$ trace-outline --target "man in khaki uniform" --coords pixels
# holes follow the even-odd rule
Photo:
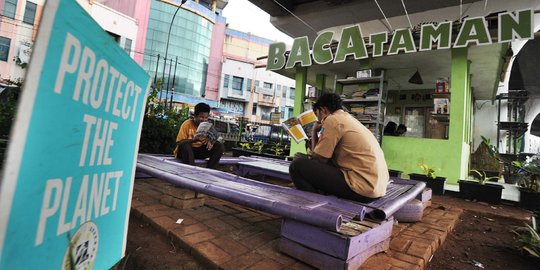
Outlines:
[[[295,159],[291,164],[289,170],[295,186],[301,190],[338,196],[342,198],[364,202],[370,202],[384,195],[389,178],[388,170],[384,155],[374,135],[356,119],[342,109],[342,102],[340,97],[333,93],[327,93],[322,95],[314,105],[313,108],[320,122],[313,126],[311,144],[311,154],[306,157]]]

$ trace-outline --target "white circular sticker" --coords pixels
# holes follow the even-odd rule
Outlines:
[[[81,225],[76,232],[71,238],[69,245],[66,250],[62,266],[62,269],[69,270],[75,269],[78,270],[88,270],[93,268],[94,262],[97,254],[99,234],[96,224],[91,221],[88,221]]]

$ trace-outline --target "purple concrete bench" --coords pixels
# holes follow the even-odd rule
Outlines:
[[[386,195],[380,199],[368,204],[344,200],[331,196],[325,196],[289,188],[264,183],[248,179],[224,172],[186,165],[161,157],[140,154],[137,165],[138,171],[173,183],[192,190],[258,209],[282,216],[297,214],[301,220],[305,214],[309,216],[303,222],[337,230],[343,220],[347,221],[357,217],[363,218],[364,214],[368,213],[370,217],[376,220],[385,220],[407,203],[419,195],[425,187],[425,183],[410,180],[406,181],[398,178],[391,178],[392,182],[388,186]],[[312,211],[322,211],[324,222],[305,213],[305,209]],[[277,204],[283,209],[274,209]],[[337,204],[340,208],[334,208]],[[282,197],[274,197],[278,195]]]
[[[339,232],[343,222],[355,218],[360,220],[364,218],[366,207],[355,203],[334,197],[306,192],[290,188],[272,185],[244,178],[228,173],[179,163],[167,162],[162,158],[139,154],[136,168],[141,172],[172,183],[178,186],[263,211],[334,231]]]

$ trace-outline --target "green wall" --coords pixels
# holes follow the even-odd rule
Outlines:
[[[472,117],[471,102],[471,95],[469,71],[469,62],[467,58],[467,48],[462,48],[458,49],[452,49],[451,86],[449,140],[384,136],[382,146],[389,168],[404,171],[404,175],[411,173],[422,173],[417,163],[422,162],[435,169],[436,175],[447,177],[447,183],[456,184],[458,180],[466,177],[468,170],[470,147],[469,143],[470,137],[470,122]]]

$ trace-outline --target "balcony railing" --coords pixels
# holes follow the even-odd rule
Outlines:
[[[260,105],[269,106],[274,107],[275,105],[274,101],[274,97],[273,95],[269,95],[260,93],[258,95],[257,103]]]
[[[270,88],[268,88],[256,86],[255,88],[255,92],[273,96],[274,94],[274,89]]]
[[[251,93],[247,91],[242,91],[228,88],[226,92],[226,98],[233,98],[248,101]]]

